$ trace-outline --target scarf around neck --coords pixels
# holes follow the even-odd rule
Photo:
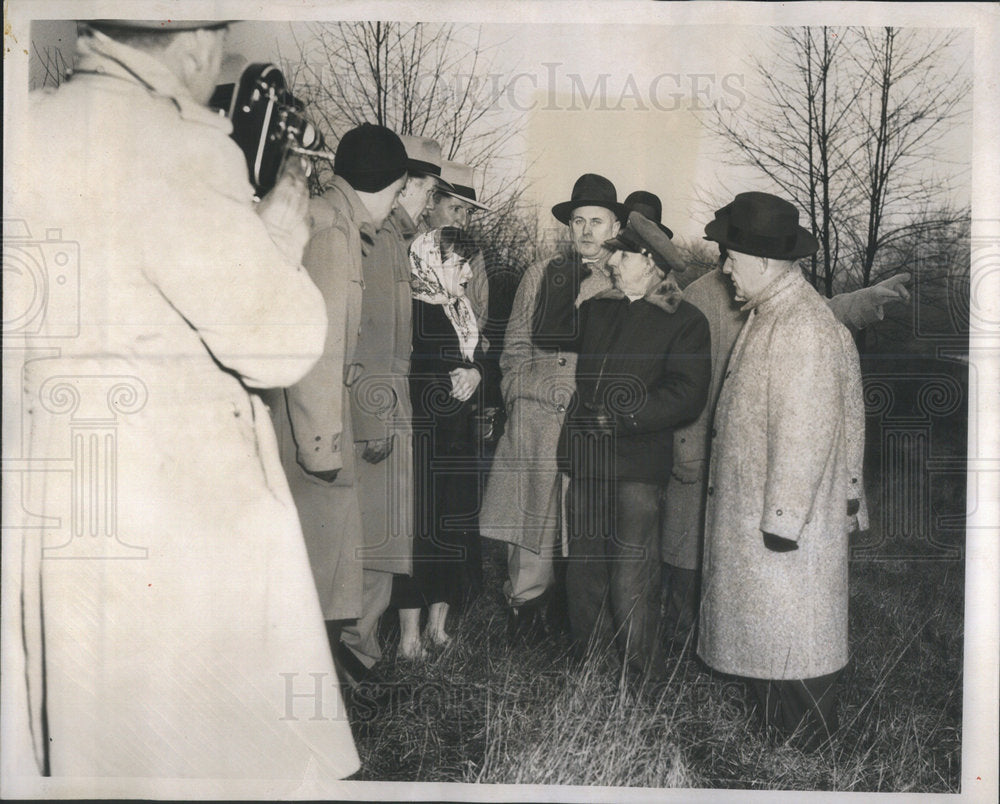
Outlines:
[[[456,265],[445,266],[445,259],[441,252],[440,241],[440,229],[434,229],[419,235],[412,242],[410,248],[411,278],[411,294],[414,299],[427,303],[442,306],[457,335],[463,357],[469,361],[473,360],[474,352],[479,340],[479,330],[471,304],[463,291],[459,296],[448,291],[446,281],[446,272],[468,270],[468,263],[464,260]]]

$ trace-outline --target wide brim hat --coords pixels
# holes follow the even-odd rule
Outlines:
[[[777,196],[760,192],[747,192],[737,195],[731,203],[716,211],[714,220],[705,226],[705,239],[716,242],[729,250],[765,258],[792,260],[812,255],[817,251],[819,243],[813,234],[799,225],[799,211],[793,204]]]
[[[428,175],[436,178],[438,187],[445,190],[453,189],[451,184],[442,178],[442,167],[443,163],[441,146],[431,138],[413,135],[400,134],[399,136],[404,145],[407,156],[407,170],[409,174]]]
[[[658,196],[650,192],[639,190],[629,194],[623,203],[626,210],[630,213],[634,211],[639,213],[649,220],[658,225],[668,238],[673,238],[673,232],[662,223],[662,203]]]
[[[612,212],[620,221],[624,221],[628,216],[628,212],[624,205],[618,202],[616,189],[613,183],[604,177],[597,174],[584,174],[578,178],[574,185],[570,200],[556,204],[552,208],[552,215],[562,223],[568,225],[572,211],[580,207],[593,206],[604,207]]]
[[[603,245],[608,249],[650,254],[658,266],[665,271],[672,271],[682,272],[686,270],[686,264],[680,251],[655,221],[651,221],[639,212],[634,211],[629,213],[626,225],[615,237],[605,241]]]
[[[107,27],[132,30],[153,32],[157,31],[174,32],[206,28],[210,29],[224,27],[238,20],[144,20],[122,19],[79,19],[78,22],[102,28]]]
[[[441,179],[449,186],[445,191],[448,195],[462,200],[479,209],[487,211],[493,211],[490,207],[478,201],[474,187],[474,170],[472,166],[453,161],[445,160],[442,166]]]

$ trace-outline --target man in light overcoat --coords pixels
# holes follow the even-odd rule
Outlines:
[[[511,633],[534,635],[544,632],[554,582],[554,557],[560,550],[565,485],[557,467],[556,450],[567,407],[575,389],[576,353],[565,349],[541,350],[532,342],[532,325],[540,281],[550,263],[570,261],[583,276],[577,298],[577,304],[613,286],[606,264],[608,253],[602,245],[618,233],[625,211],[610,180],[595,174],[585,174],[576,181],[569,200],[555,205],[551,211],[556,219],[569,227],[570,248],[529,267],[520,283],[509,318],[500,363],[502,373],[501,388],[508,418],[507,429],[497,445],[480,515],[481,535],[508,542],[508,577],[503,589],[510,608]]]
[[[308,373],[321,355],[327,322],[323,297],[299,262],[308,235],[304,178],[280,182],[255,208],[246,165],[227,120],[204,106],[215,86],[224,47],[225,23],[191,20],[91,20],[79,25],[76,72],[56,90],[34,94],[17,134],[27,138],[14,163],[7,208],[41,245],[40,308],[20,305],[6,269],[11,230],[5,225],[4,359],[21,352],[28,358],[12,400],[4,388],[3,657],[3,777],[5,789],[42,791],[40,775],[65,790],[65,777],[88,778],[125,797],[142,798],[163,780],[199,785],[256,779],[271,791],[344,778],[360,767],[340,695],[298,519],[266,408],[251,390],[293,384]],[[319,693],[307,707],[292,696],[305,690]],[[322,788],[335,795],[336,780]]]
[[[706,237],[724,248],[723,271],[732,278],[735,297],[749,314],[733,350],[718,400],[711,440],[698,655],[714,669],[748,679],[764,723],[808,750],[815,749],[837,729],[836,680],[848,659],[848,534],[865,516],[861,472],[865,420],[859,359],[852,338],[800,273],[795,261],[816,251],[817,240],[798,224],[798,211],[789,202],[765,193],[741,193],[706,226]]]
[[[406,149],[396,134],[385,127],[365,124],[346,133],[336,148],[333,184],[311,203],[312,231],[302,262],[324,296],[329,324],[322,357],[313,369],[295,385],[267,396],[275,423],[283,464],[296,502],[325,619],[329,622],[359,618],[362,613],[364,541],[359,500],[358,470],[351,399],[363,370],[355,357],[362,316],[363,256],[372,248],[376,234],[391,210],[406,180]]]

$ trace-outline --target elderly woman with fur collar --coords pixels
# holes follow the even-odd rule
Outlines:
[[[664,657],[656,638],[659,623],[660,589],[659,535],[662,491],[671,476],[673,428],[697,417],[706,401],[711,372],[709,324],[702,313],[685,301],[670,270],[683,270],[683,262],[664,228],[633,211],[624,230],[604,245],[615,251],[608,261],[616,286],[575,307],[581,277],[568,264],[552,263],[542,280],[534,320],[534,341],[539,348],[571,348],[579,354],[576,371],[576,393],[560,438],[560,467],[570,474],[570,559],[567,580],[571,629],[578,646],[583,647],[595,636],[598,647],[615,640],[629,665],[656,675],[662,672]],[[601,615],[605,605],[610,606],[610,617]]]

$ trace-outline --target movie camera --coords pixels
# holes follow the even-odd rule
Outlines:
[[[245,68],[236,82],[217,85],[208,105],[223,112],[231,121],[233,128],[232,137],[245,155],[250,179],[258,198],[262,198],[276,183],[289,153],[331,159],[335,156],[325,149],[323,137],[303,112],[304,104],[291,93],[280,70],[273,63],[253,63]]]

